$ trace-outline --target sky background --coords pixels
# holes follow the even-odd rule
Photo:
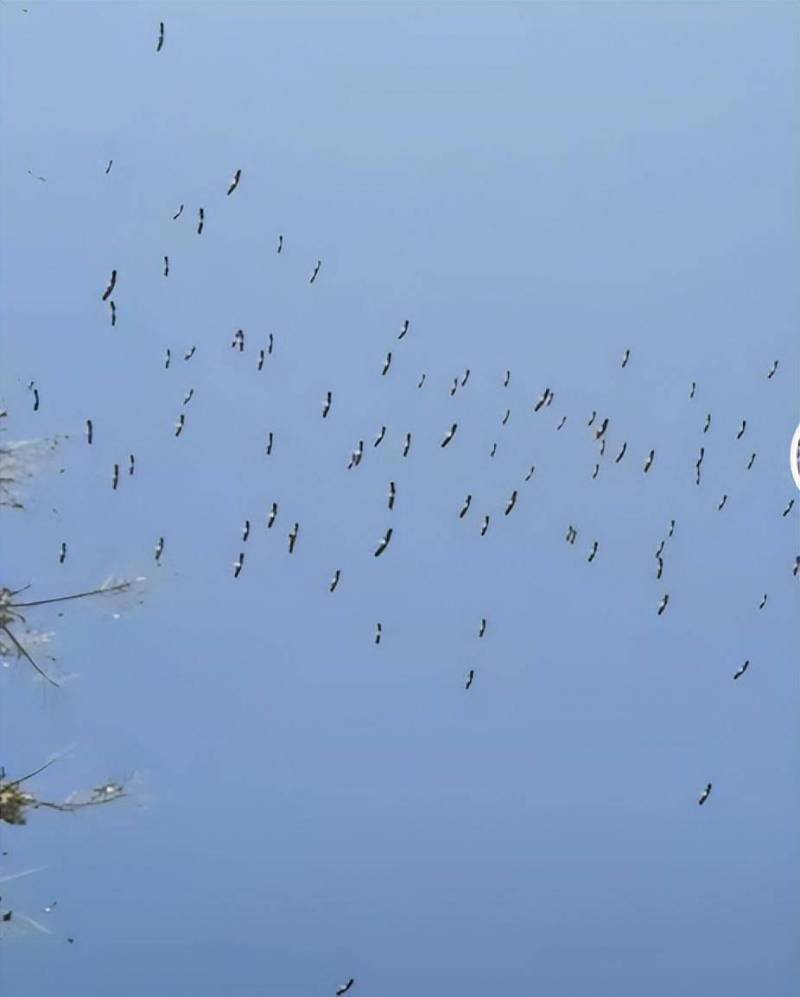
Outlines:
[[[26,512],[2,511],[3,584],[41,598],[96,585],[110,574],[148,577],[139,594],[31,611],[29,625],[50,632],[62,689],[46,689],[16,661],[0,675],[0,746],[7,771],[19,775],[68,745],[73,750],[31,785],[50,798],[133,774],[131,800],[73,816],[38,811],[25,828],[2,828],[3,875],[46,864],[47,870],[2,886],[3,904],[47,923],[52,937],[19,930],[3,940],[0,987],[20,997],[101,995],[326,995],[353,975],[363,996],[512,994],[787,997],[797,990],[798,865],[797,510],[786,454],[798,416],[798,7],[788,4],[661,3],[485,5],[39,4],[0,6],[0,315],[5,439],[62,438],[29,487]],[[586,425],[593,409],[611,419],[604,459]],[[100,298],[112,268],[118,269],[116,328]],[[675,518],[659,582],[653,555]],[[256,358],[272,332],[275,350],[259,373]],[[556,399],[537,415],[531,407],[547,385]],[[389,525],[395,534],[380,560],[371,553]],[[359,438],[366,452],[357,470],[345,466]],[[245,353],[229,349],[236,328],[246,330]],[[468,367],[471,380],[451,398],[448,387]],[[286,536],[295,520],[301,534],[290,558]],[[706,451],[700,488],[693,471],[700,445]],[[438,444],[453,420],[459,432],[445,451]],[[695,803],[707,781],[715,785],[707,806]],[[159,535],[167,542],[159,568],[152,556]]]

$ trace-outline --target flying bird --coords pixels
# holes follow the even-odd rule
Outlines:
[[[405,437],[402,455],[405,458],[408,454],[410,450],[412,437],[410,432],[408,432]]]
[[[309,284],[313,284],[318,274],[321,267],[321,260],[317,260],[317,262],[315,266],[312,274],[309,280]]]
[[[115,463],[113,467],[112,482],[112,490],[116,490],[118,486],[119,480],[119,465]]]
[[[273,433],[271,430],[268,434],[267,440],[266,451],[266,455],[270,456],[272,451],[273,445]]]
[[[238,578],[242,570],[245,557],[244,551],[239,553],[238,559],[234,563],[234,578]]]
[[[597,553],[598,547],[598,542],[594,540],[593,544],[592,549],[587,559],[590,564],[593,561]]]
[[[602,439],[607,429],[609,422],[608,417],[605,417],[599,428],[595,432],[594,437],[596,441]]]
[[[111,325],[113,328],[116,324],[116,306],[114,301],[110,299],[109,303],[110,311]]]
[[[159,22],[159,32],[156,51],[160,52],[163,46],[164,40],[164,22]]]
[[[159,537],[155,546],[155,559],[156,563],[160,562],[164,549],[164,537]]]
[[[375,633],[374,642],[377,646],[381,641],[382,631],[382,626],[379,621],[376,625],[376,629]]]
[[[268,355],[272,355],[273,351],[274,343],[274,337],[271,332],[268,337],[268,346],[267,351]]]
[[[746,427],[746,420],[742,420],[742,425],[736,436],[737,440],[741,439],[745,431]]]
[[[227,195],[230,196],[236,189],[238,187],[241,175],[241,169],[237,169],[233,177],[227,190]]]
[[[234,335],[230,346],[235,349],[238,348],[240,352],[243,352],[245,336],[243,329],[238,329]]]
[[[172,216],[172,220],[177,220],[180,216],[182,213],[184,209],[184,205],[185,204],[181,203],[179,208],[175,215]]]
[[[422,387],[424,383],[426,378],[426,375],[423,371],[423,373],[420,380],[417,385],[418,389]]]
[[[198,218],[197,233],[198,235],[202,234],[203,229],[204,225],[204,208],[200,207],[198,210]]]
[[[66,558],[67,550],[67,546],[65,542],[62,542],[60,547],[59,558],[59,563],[63,564]]]
[[[392,354],[390,350],[386,356],[381,373],[384,377],[389,369],[391,364],[392,358]]]
[[[662,576],[663,572],[663,558],[658,554],[656,558],[658,563],[656,578],[660,580]]]
[[[734,674],[732,679],[736,680],[740,678],[745,672],[749,666],[750,662],[748,658],[744,662]]]
[[[517,490],[513,490],[511,495],[506,505],[504,513],[507,517],[514,507],[516,503],[517,497]]]
[[[86,419],[87,442],[90,446],[93,441],[93,423],[91,419]]]
[[[194,394],[194,389],[193,387],[185,394],[183,401],[183,405],[186,405],[192,398]]]
[[[627,446],[627,442],[624,442],[616,458],[615,459],[615,463],[619,463],[623,457],[626,451]]]
[[[374,556],[377,557],[383,553],[389,544],[393,533],[393,529],[389,527],[384,536],[380,541],[377,548],[374,552]]]
[[[749,461],[746,467],[747,471],[751,469],[757,456],[755,452],[753,452],[750,457]]]
[[[265,360],[265,350],[260,348],[259,353],[259,357],[257,367],[259,371],[263,369],[264,364]]]
[[[692,381],[690,390],[689,399],[693,399],[695,394],[696,388],[696,382]]]
[[[129,454],[129,475],[133,475],[135,471],[135,458],[134,454]]]
[[[332,402],[332,394],[329,390],[326,394],[325,402],[322,411],[322,417],[323,419],[327,417],[330,411]]]
[[[385,436],[386,431],[386,427],[384,424],[379,432],[375,440],[374,439],[373,447],[377,447],[381,443]]]
[[[441,442],[440,446],[443,448],[447,446],[450,442],[454,436],[457,429],[457,423],[453,423],[449,431],[445,435]]]
[[[390,481],[389,486],[389,490],[387,499],[388,501],[388,505],[389,511],[393,509],[395,503],[396,493],[396,487],[394,481]]]
[[[467,368],[463,376],[461,383],[462,389],[466,384],[469,378],[470,374],[470,370],[471,369]]]
[[[277,517],[278,512],[278,508],[277,503],[273,502],[271,508],[267,521],[267,528],[271,528],[274,524]]]
[[[565,538],[568,543],[574,545],[576,539],[578,534],[576,529],[570,524]]]
[[[110,159],[104,172],[106,176],[107,175],[109,174],[112,167],[113,161],[113,159]]]
[[[785,517],[787,516],[793,507],[794,503],[794,497],[789,502],[786,508],[782,511],[782,516]]]
[[[600,450],[600,455],[603,456],[605,452],[606,441],[607,440],[603,439],[599,442],[601,443]]]
[[[653,463],[654,457],[654,449],[651,449],[647,458],[644,464],[644,472],[647,473],[650,469]]]
[[[358,466],[363,456],[363,450],[364,444],[363,440],[360,440],[357,448],[353,450],[350,461],[348,465],[348,470],[354,467]]]
[[[339,582],[341,573],[339,569],[337,569],[334,574],[332,578],[329,586],[329,590],[331,593],[334,592]]]
[[[511,413],[511,409],[507,409],[505,414],[501,422],[501,423],[504,427],[507,423],[509,419]]]
[[[350,978],[346,983],[337,987],[336,992],[336,997],[340,997],[345,993],[349,991],[355,982],[355,978]]]
[[[184,360],[188,361],[190,359],[194,356],[196,350],[196,346],[194,344],[189,351],[184,355]]]
[[[242,530],[242,541],[246,543],[249,537],[251,525],[249,519],[245,519]]]
[[[115,288],[117,277],[117,273],[116,269],[112,269],[110,278],[101,300],[106,301],[110,296]]]
[[[706,422],[703,429],[703,432],[706,433],[710,427],[711,423],[711,415],[712,414],[708,413],[706,418]]]
[[[490,518],[487,513],[484,517],[481,528],[480,533],[481,537],[485,535],[487,531],[489,526]]]
[[[767,377],[770,379],[773,377],[777,370],[779,362],[778,360],[775,360],[771,369],[768,373]]]
[[[561,419],[559,423],[556,428],[558,431],[562,428],[566,421],[567,416],[565,414]]]
[[[456,376],[453,380],[453,383],[449,391],[450,397],[453,397],[456,392],[458,388],[458,378]]]
[[[723,494],[722,498],[718,505],[718,511],[721,511],[725,504],[726,504],[727,498],[727,494]]]
[[[498,443],[494,442],[491,450],[489,455],[490,457],[494,457],[497,450],[497,444]]]
[[[295,522],[291,531],[288,536],[289,544],[289,553],[292,554],[296,543],[299,531],[299,523]]]
[[[185,414],[180,414],[177,422],[175,425],[175,435],[176,437],[180,436],[185,424]]]
[[[165,255],[163,258],[164,262],[164,266],[163,275],[164,277],[168,277],[169,273],[169,257]]]
[[[403,324],[403,328],[398,336],[398,340],[402,340],[409,330],[410,322],[406,319]]]
[[[630,355],[630,349],[626,349],[622,359],[621,366],[624,370],[628,362]]]
[[[657,615],[662,615],[666,608],[668,604],[669,600],[669,595],[665,593],[660,602],[657,611]]]
[[[42,176],[34,174],[30,169],[26,172],[37,180],[43,182],[47,182],[46,178]]]
[[[600,465],[599,463],[596,463],[592,474],[592,478],[595,479],[599,473]]]
[[[524,480],[526,481],[526,482],[530,480],[533,475],[535,470],[535,466],[531,464],[531,467]]]
[[[469,690],[474,680],[475,673],[474,669],[470,669],[466,677],[465,689]]]
[[[668,533],[668,537],[672,538],[675,529],[676,521],[673,519],[670,520],[670,525]]]
[[[508,387],[510,382],[511,374],[510,370],[506,370],[505,378],[503,382],[503,387],[506,388]]]
[[[659,558],[663,552],[665,544],[665,540],[662,540],[659,545],[655,554],[655,558]]]
[[[587,427],[591,427],[593,424],[595,420],[596,416],[596,410],[593,410],[593,411],[589,420],[587,423]]]
[[[698,805],[703,805],[707,800],[711,792],[712,787],[712,783],[709,782],[701,794],[698,800]]]
[[[550,397],[551,393],[548,386],[540,397],[537,401],[534,406],[534,412],[538,412],[548,401]]]
[[[164,369],[168,369],[170,365],[171,359],[171,351],[168,347],[165,352],[165,358]]]
[[[463,518],[466,514],[469,509],[472,499],[472,495],[468,493],[459,512],[459,518]]]
[[[793,577],[797,577],[800,570],[800,556],[796,556],[793,571]]]
[[[478,637],[481,638],[484,636],[486,629],[486,625],[487,623],[486,618],[482,618],[480,622],[478,633]]]

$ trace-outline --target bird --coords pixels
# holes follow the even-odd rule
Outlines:
[[[170,365],[171,361],[171,351],[168,347],[165,352],[165,358],[164,369],[168,369]]]
[[[283,244],[283,235],[279,233],[276,252],[279,254],[281,253]]]
[[[481,537],[485,535],[487,531],[489,526],[490,518],[487,513],[484,517],[481,528],[480,533]]]
[[[268,355],[272,355],[273,351],[274,343],[274,337],[271,332],[268,337],[268,344],[267,351]]]
[[[764,594],[758,608],[762,610],[765,606],[767,602],[768,598],[768,594],[764,592]]]
[[[175,426],[175,437],[180,436],[185,424],[185,415],[181,413]]]
[[[332,578],[330,583],[329,590],[332,593],[336,588],[339,582],[341,573],[339,569],[337,569],[334,574]]]
[[[449,391],[450,397],[453,397],[456,392],[458,388],[458,378],[456,376],[453,380],[453,383]]]
[[[751,469],[757,456],[755,452],[753,452],[750,457],[748,463],[746,467],[747,471]]]
[[[177,220],[180,216],[182,213],[184,209],[184,205],[185,204],[181,203],[179,208],[175,215],[172,216],[172,220]]]
[[[268,434],[267,440],[266,451],[266,455],[270,456],[272,451],[273,445],[273,433],[271,430]]]
[[[497,444],[498,443],[494,442],[491,450],[489,455],[490,457],[494,457],[497,450]]]
[[[54,901],[47,905],[43,908],[43,912],[49,913],[53,912],[53,911],[57,905],[57,901]]]
[[[394,481],[389,481],[389,490],[387,498],[389,511],[393,509],[395,503],[396,493],[396,487]]]
[[[600,465],[599,463],[596,463],[592,474],[592,478],[595,479],[599,473]]]
[[[778,360],[775,360],[771,369],[767,374],[768,379],[772,379],[777,370],[779,362]]]
[[[470,669],[466,677],[465,689],[469,690],[474,680],[475,673],[474,669]]]
[[[666,608],[668,604],[669,600],[669,595],[665,593],[660,602],[657,611],[657,615],[662,615]]]
[[[627,446],[627,442],[624,442],[616,458],[615,459],[615,463],[619,463],[623,457],[626,451]]]
[[[794,565],[793,570],[793,577],[797,577],[800,570],[800,556],[796,556]]]
[[[288,536],[289,544],[289,554],[293,553],[294,549],[297,539],[299,531],[299,523],[295,522],[293,526],[291,531]]]
[[[247,542],[250,532],[251,525],[249,519],[245,519],[242,530],[242,541]]]
[[[511,371],[506,369],[505,377],[503,383],[503,388],[507,388],[509,385],[511,377]]]
[[[644,472],[647,473],[650,469],[653,463],[655,450],[651,449],[647,458],[644,464]]]
[[[600,455],[603,456],[605,452],[606,441],[607,440],[603,439],[599,442],[601,442],[600,451]]]
[[[93,423],[91,419],[86,419],[87,442],[90,446],[93,441]]]
[[[156,563],[160,562],[164,549],[164,536],[158,538],[154,551],[155,551],[155,559]]]
[[[551,393],[548,386],[540,397],[537,401],[534,406],[534,412],[538,412],[548,401]]]
[[[346,983],[337,987],[336,992],[336,997],[341,997],[344,993],[348,992],[355,983],[355,979],[351,977]]]
[[[2,913],[2,921],[6,923],[10,922],[12,918],[13,914],[12,910]]]
[[[197,233],[198,235],[202,234],[203,229],[204,225],[204,208],[200,207],[198,210],[198,220]]]
[[[478,631],[478,637],[481,638],[484,636],[486,629],[486,625],[487,623],[486,618],[481,618],[481,619]]]
[[[163,258],[164,262],[164,267],[163,276],[168,278],[169,272],[169,258],[166,254]]]
[[[673,519],[670,520],[670,525],[668,533],[668,537],[672,538],[675,529],[676,521]]]
[[[513,490],[511,495],[506,505],[504,513],[507,517],[514,507],[516,503],[517,497],[517,490]]]
[[[657,554],[657,560],[658,564],[656,577],[660,580],[662,576],[663,572],[663,560],[661,556]]]
[[[698,800],[698,805],[703,805],[708,798],[711,792],[712,787],[712,783],[709,782],[701,794]]]
[[[746,429],[746,420],[742,420],[742,425],[736,436],[737,440],[741,439]]]
[[[398,336],[398,340],[402,340],[405,336],[409,330],[410,324],[409,320],[407,318],[403,324],[403,328]]]
[[[188,361],[193,357],[196,351],[196,347],[194,344],[189,351],[184,355],[184,360]]]
[[[387,426],[383,425],[380,430],[375,440],[374,439],[373,447],[377,447],[381,443],[384,438],[386,431],[386,427]]]
[[[720,512],[726,503],[727,499],[727,494],[723,494],[722,498],[719,503],[717,508]]]
[[[113,466],[112,483],[112,490],[116,490],[118,486],[119,480],[119,465],[115,463]]]
[[[376,625],[374,641],[376,645],[380,644],[381,640],[382,632],[382,625],[379,621]]]
[[[104,301],[108,300],[115,287],[117,279],[117,269],[112,269],[110,278],[101,300]]]
[[[577,537],[577,531],[570,523],[565,539],[569,543],[573,546]]]
[[[449,431],[445,435],[441,442],[440,446],[443,448],[447,446],[450,442],[455,434],[457,429],[457,423],[453,423]]]
[[[665,540],[662,540],[659,545],[655,553],[655,558],[659,558],[663,552],[665,544]]]
[[[596,410],[593,410],[590,418],[587,423],[587,427],[591,427],[593,424],[595,420],[596,416]]]
[[[229,196],[235,191],[238,186],[240,180],[241,174],[241,169],[237,169],[235,172],[227,190],[227,195]]]
[[[116,324],[116,306],[114,301],[110,299],[109,303],[111,324],[113,328]]]
[[[606,432],[609,422],[608,417],[605,417],[599,428],[595,432],[594,437],[596,441],[601,440]]]
[[[257,367],[259,371],[263,369],[264,364],[265,360],[265,350],[260,348],[259,353],[259,357]]]
[[[313,284],[320,270],[321,266],[321,260],[317,260],[316,264],[309,280],[309,284]]]
[[[65,542],[62,542],[60,547],[59,558],[59,563],[63,564],[66,558],[67,550],[67,546]]]
[[[410,432],[407,432],[404,441],[402,456],[405,458],[408,454],[410,450],[412,437]]]
[[[597,553],[598,547],[598,542],[594,540],[593,544],[592,549],[587,559],[588,563],[591,563],[594,559]]]
[[[42,176],[34,174],[30,169],[26,172],[37,180],[43,182],[47,182],[46,178]]]
[[[185,394],[183,401],[184,407],[191,400],[194,394],[194,389],[193,387]]]
[[[160,52],[163,46],[164,40],[164,21],[159,22],[159,32],[156,51]]]
[[[748,658],[744,662],[734,674],[733,677],[734,680],[738,680],[745,672],[749,666],[750,662]]]
[[[794,503],[794,498],[792,498],[782,513],[782,516],[785,517],[787,516],[793,507]]]
[[[462,389],[466,384],[469,378],[470,374],[470,370],[471,369],[467,368],[463,376],[461,383]]]
[[[113,159],[109,159],[107,166],[104,172],[106,176],[110,173],[113,163]]]
[[[274,524],[277,517],[278,511],[278,507],[277,503],[273,502],[268,516],[267,523],[267,529],[271,528]]]
[[[459,512],[459,518],[464,518],[469,509],[472,499],[472,495],[468,493]]]
[[[630,355],[630,349],[626,349],[622,359],[621,366],[624,370],[628,362]]]
[[[566,421],[567,416],[563,415],[559,423],[556,428],[556,430],[560,430],[562,428]]]
[[[695,394],[696,388],[696,382],[692,381],[690,390],[689,399],[693,399]]]
[[[245,557],[244,551],[239,553],[238,559],[234,563],[234,578],[238,578],[242,570]]]
[[[348,470],[354,467],[358,466],[363,456],[363,449],[364,445],[363,440],[360,440],[356,449],[353,450],[350,461],[348,465]]]
[[[332,402],[332,394],[329,390],[326,394],[324,405],[322,411],[322,417],[323,419],[327,417],[330,411]]]
[[[130,453],[129,458],[129,466],[128,470],[131,477],[135,472],[135,455]]]
[[[501,423],[504,427],[507,423],[509,419],[511,413],[511,409],[507,409],[505,414],[501,422]]]
[[[710,427],[711,423],[711,415],[709,412],[706,417],[706,422],[703,429],[703,432],[706,433]]]
[[[389,527],[384,536],[380,541],[374,553],[374,557],[379,557],[386,549],[392,537],[393,529]]]
[[[535,471],[535,466],[531,465],[529,472],[527,474],[524,479],[526,482],[530,480],[533,475]]]
[[[244,347],[245,335],[243,329],[238,329],[234,335],[230,346],[235,349],[238,348],[240,352],[243,352]]]
[[[424,383],[426,378],[426,375],[423,371],[423,373],[420,380],[417,386],[419,390],[422,387]]]
[[[384,377],[389,369],[391,364],[392,358],[392,353],[393,352],[389,351],[386,356],[381,373]]]

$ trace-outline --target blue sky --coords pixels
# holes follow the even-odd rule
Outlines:
[[[63,689],[43,691],[22,666],[2,674],[2,757],[10,772],[30,770],[53,750],[75,748],[35,784],[51,796],[137,771],[135,800],[72,818],[38,812],[26,828],[3,829],[4,869],[50,868],[3,887],[4,900],[48,923],[55,935],[4,945],[0,981],[9,994],[78,996],[327,994],[352,975],[366,994],[588,993],[618,997],[795,993],[798,875],[796,596],[797,511],[780,516],[795,491],[785,458],[797,417],[798,10],[789,4],[274,5],[267,4],[2,4],[1,315],[7,438],[64,437],[34,483],[27,512],[3,516],[4,582],[46,597],[119,575],[147,575],[143,598],[87,602],[29,618],[53,637]],[[586,425],[593,409],[611,419],[603,459]],[[111,467],[133,451],[138,469],[111,492]],[[116,328],[99,297],[116,267]],[[660,581],[653,556],[674,517]],[[256,358],[272,332],[276,348],[259,373]],[[380,560],[371,553],[389,525],[393,542]],[[531,407],[547,385],[556,399],[537,415]],[[357,440],[366,441],[362,465],[345,470]],[[693,483],[699,446],[706,450],[701,487]],[[236,328],[246,330],[245,353],[229,349]],[[285,537],[296,520],[301,534],[290,558]],[[33,378],[42,396],[35,414],[26,385]],[[445,451],[438,443],[454,420],[459,432]],[[156,568],[152,547],[163,534],[166,553]],[[264,526],[271,502],[280,503],[276,527]],[[715,788],[703,809],[695,801],[708,780]],[[224,192],[237,167],[242,183],[229,199]],[[508,519],[501,513],[513,488],[520,496]]]

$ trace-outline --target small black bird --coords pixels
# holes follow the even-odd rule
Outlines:
[[[194,388],[190,388],[190,389],[184,397],[183,402],[184,407],[191,400],[194,394]]]
[[[409,330],[410,322],[406,319],[403,324],[403,328],[398,336],[398,340],[402,340]]]
[[[782,516],[785,517],[787,516],[793,507],[794,503],[794,497],[789,502],[787,506],[782,513]]]
[[[394,481],[390,481],[389,486],[389,490],[387,498],[389,511],[393,509],[395,503],[396,493],[396,487]]]
[[[647,473],[650,469],[653,463],[655,450],[651,449],[647,458],[644,465],[644,472]]]
[[[592,549],[587,559],[590,564],[593,561],[596,555],[598,548],[598,542],[594,540],[593,544]]]
[[[112,489],[115,490],[117,489],[119,481],[119,465],[115,463],[113,467],[112,482]]]
[[[696,389],[696,382],[692,381],[691,383],[691,387],[689,397],[691,400],[694,397]]]
[[[537,401],[534,406],[534,412],[538,412],[549,400],[551,393],[548,386],[540,397]]]
[[[710,427],[711,423],[711,415],[712,414],[708,413],[706,418],[706,422],[703,429],[703,432],[706,433]]]
[[[461,383],[462,389],[466,384],[469,378],[470,374],[470,370],[471,369],[467,368],[463,376]]]
[[[165,352],[165,360],[164,369],[168,369],[170,365],[171,361],[171,351],[168,347]]]
[[[527,483],[533,475],[535,470],[535,466],[531,464],[531,467],[527,475],[526,475],[524,479]]]
[[[113,164],[113,159],[110,159],[104,172],[107,176],[110,172],[111,168]]]
[[[750,662],[749,660],[745,660],[738,670],[734,673],[733,678],[735,680],[739,679],[745,672],[749,666]]]
[[[185,414],[180,414],[177,422],[175,425],[175,435],[176,437],[180,436],[185,424]]]
[[[594,436],[596,441],[602,439],[607,429],[609,422],[608,416],[606,417],[601,424],[600,428],[596,430]]]
[[[458,379],[456,376],[453,380],[453,383],[449,391],[450,397],[453,397],[456,392],[458,388]]]
[[[587,427],[591,427],[593,424],[595,420],[596,416],[596,410],[593,410],[593,411],[590,418],[587,423]]]
[[[465,499],[463,504],[459,512],[459,518],[463,518],[466,514],[470,507],[472,499],[472,495],[468,494]]]
[[[325,402],[323,407],[322,414],[323,419],[327,417],[330,411],[332,402],[332,394],[329,390],[326,394]]]
[[[630,355],[630,349],[626,349],[623,356],[621,366],[624,370],[628,362]]]
[[[387,353],[383,366],[381,373],[384,377],[389,370],[391,363],[392,359],[392,355],[391,351]]]
[[[559,423],[556,428],[558,431],[562,428],[566,421],[567,416],[565,414],[561,419]]]
[[[489,455],[490,457],[494,457],[497,449],[497,444],[496,441],[493,445]]]
[[[292,554],[296,543],[299,531],[299,523],[295,522],[291,531],[288,536],[289,542],[289,553]]]
[[[605,452],[606,441],[607,440],[603,439],[599,442],[601,442],[600,451],[600,455],[603,456]]]
[[[320,270],[321,266],[321,260],[317,260],[317,262],[310,278],[309,281],[310,284],[313,284]]]
[[[329,586],[329,590],[331,593],[334,592],[339,582],[341,573],[339,569],[337,569],[334,574],[332,578]]]
[[[101,300],[106,301],[110,296],[115,288],[117,277],[117,273],[116,269],[112,269],[110,278]]]
[[[265,350],[260,348],[259,352],[259,356],[257,368],[260,372],[263,368],[265,360]]]
[[[656,558],[660,557],[663,552],[664,546],[665,546],[665,542],[663,539],[660,543],[655,555]]]
[[[163,276],[168,278],[169,272],[169,257],[165,255],[163,258],[164,262],[164,267]]]
[[[202,234],[203,229],[204,225],[204,210],[201,206],[198,210],[198,220],[197,233],[198,235]]]
[[[273,433],[271,430],[268,434],[267,440],[266,451],[266,455],[271,455],[272,450],[273,446]]]
[[[514,507],[516,503],[517,497],[517,490],[513,490],[511,495],[506,505],[504,513],[507,517]]]
[[[501,423],[504,427],[507,423],[509,419],[511,413],[511,409],[507,409],[505,414],[501,422]]]
[[[373,443],[373,447],[377,447],[381,443],[385,436],[386,430],[385,424],[381,429]]]
[[[60,548],[59,559],[59,563],[63,564],[66,558],[67,546],[65,542],[62,542]]]
[[[273,502],[271,508],[268,518],[267,523],[267,528],[271,528],[274,524],[277,517],[278,511],[278,507],[277,503]]]
[[[657,615],[662,615],[666,608],[668,604],[669,600],[669,595],[665,593],[658,606]]]
[[[229,196],[235,191],[238,186],[240,180],[241,174],[241,169],[237,169],[231,181],[227,190],[227,195]]]
[[[172,220],[177,220],[180,216],[182,213],[184,209],[184,205],[182,202],[178,210],[175,215],[172,216]]]
[[[109,302],[110,313],[111,325],[113,328],[116,324],[116,307],[115,303],[112,298]]]
[[[410,432],[408,432],[405,437],[402,455],[405,458],[408,454],[410,450],[412,437]]]
[[[130,453],[129,458],[129,466],[128,470],[131,477],[135,472],[135,455]]]
[[[274,337],[271,332],[268,337],[268,344],[267,353],[271,356],[273,352],[274,342]]]
[[[245,519],[242,530],[242,541],[247,543],[250,533],[250,529],[251,525],[249,519]]]
[[[376,629],[375,633],[374,642],[377,646],[381,641],[382,631],[382,625],[379,621],[376,625]]]
[[[234,578],[238,578],[242,570],[245,557],[244,552],[240,552],[237,561],[234,562]]]
[[[230,346],[235,349],[238,348],[239,352],[243,352],[244,347],[245,335],[243,329],[238,329],[234,335]]]
[[[749,461],[746,467],[747,470],[750,470],[752,467],[756,458],[756,454],[757,453],[753,452],[750,457]]]
[[[676,521],[673,519],[670,520],[670,525],[668,533],[668,537],[672,538],[675,529]]]
[[[620,451],[615,459],[615,463],[619,463],[623,457],[626,451],[627,446],[627,442],[624,442]]]
[[[663,566],[664,566],[662,557],[658,554],[656,558],[658,563],[656,578],[660,580],[662,576],[663,572]]]
[[[482,618],[480,622],[478,633],[478,637],[481,638],[484,636],[486,629],[486,625],[487,623],[486,618]]]
[[[155,546],[155,560],[157,564],[160,560],[164,550],[164,537],[159,537],[157,542]]]
[[[469,690],[474,680],[475,673],[474,669],[470,669],[466,677],[465,689]]]
[[[712,783],[709,782],[701,794],[698,800],[698,805],[703,805],[708,798],[711,792],[712,787]]]
[[[87,441],[90,446],[93,441],[93,423],[91,419],[86,419]]]
[[[745,431],[746,427],[746,420],[743,420],[742,423],[741,427],[737,434],[737,441],[739,438],[740,440],[743,435]]]
[[[389,528],[382,539],[374,552],[374,556],[377,557],[383,553],[389,544],[394,529]]]
[[[363,456],[363,449],[364,445],[363,440],[360,440],[356,449],[352,453],[350,461],[348,465],[348,470],[359,465]]]
[[[351,989],[355,982],[355,978],[350,978],[346,983],[340,986],[336,989],[336,993],[337,997],[339,997]]]
[[[194,344],[189,351],[184,355],[184,360],[188,360],[187,361],[193,357],[196,351],[196,347]]]
[[[775,360],[772,367],[767,376],[769,380],[773,377],[777,370],[779,362],[778,360]]]
[[[11,921],[13,912],[10,910],[2,914],[2,920],[5,924]]]
[[[726,504],[727,498],[727,494],[723,494],[722,498],[719,504],[718,505],[718,511],[721,511],[725,504]]]
[[[599,463],[596,463],[592,474],[592,478],[595,479],[597,476],[599,472],[600,467]]]
[[[763,609],[765,606],[767,602],[768,598],[768,594],[764,593],[763,597],[759,605],[758,609]]]
[[[453,423],[449,431],[445,435],[441,442],[440,446],[443,448],[447,446],[450,442],[455,434],[457,429],[457,423]]]
[[[423,371],[423,373],[420,380],[417,385],[418,389],[422,387],[424,383],[426,378],[426,375]]]
[[[484,517],[480,532],[480,536],[484,536],[488,530],[490,519],[488,514],[484,516]]]
[[[157,46],[156,51],[160,52],[163,46],[164,40],[164,22],[159,22],[159,32]]]
[[[510,370],[507,370],[505,376],[504,382],[503,383],[503,387],[506,388],[508,387],[510,382],[511,374]]]

